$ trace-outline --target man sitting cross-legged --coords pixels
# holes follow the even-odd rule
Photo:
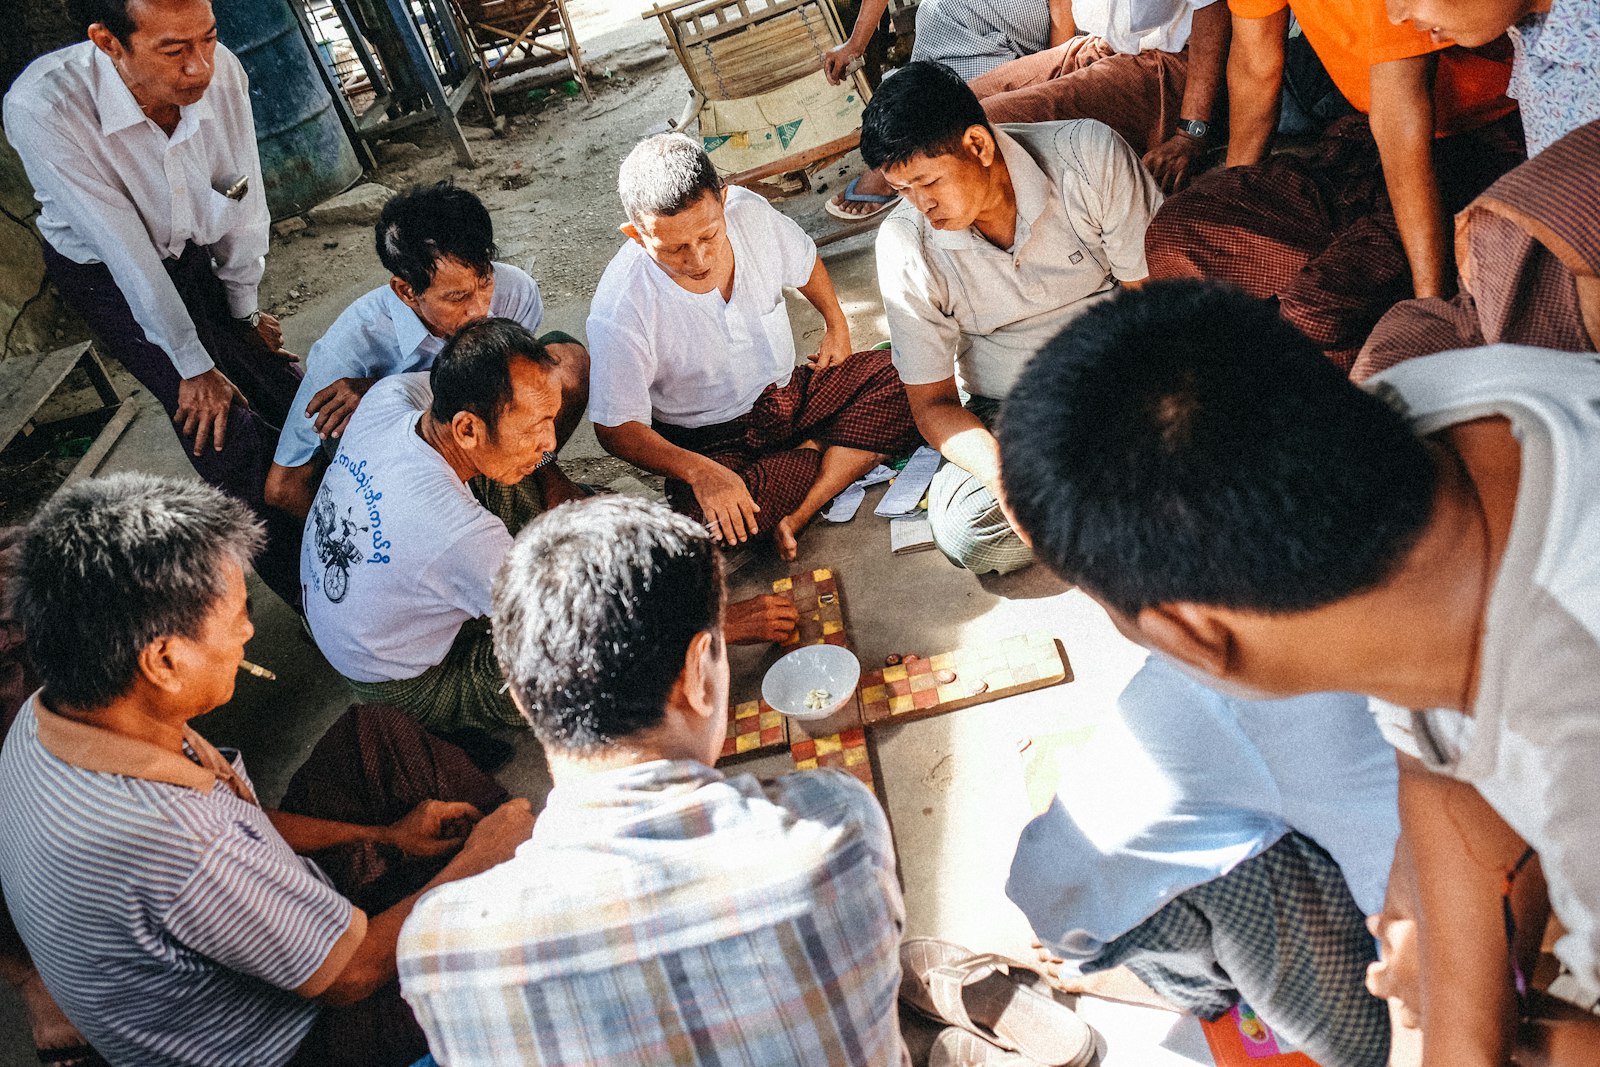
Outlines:
[[[1391,885],[1414,867],[1425,1064],[1506,1064],[1518,1034],[1543,1041],[1548,1063],[1594,1064],[1600,1052],[1600,991],[1600,808],[1593,802],[1600,738],[1594,695],[1600,683],[1600,497],[1600,366],[1569,353],[1497,345],[1412,359],[1356,387],[1267,303],[1221,287],[1192,283],[1155,285],[1094,310],[1052,342],[1030,366],[1009,398],[1001,437],[1008,503],[1050,567],[1100,602],[1124,634],[1236,690],[1283,695],[1338,690],[1370,694],[1385,734],[1402,751],[1399,796],[1403,840]],[[1550,910],[1563,930],[1554,947],[1573,1009],[1526,991]]]
[[[267,501],[304,521],[332,452],[362,397],[377,380],[392,374],[428,370],[450,336],[467,323],[490,316],[508,318],[537,333],[544,313],[538,284],[520,268],[492,259],[496,253],[490,213],[473,193],[444,181],[400,193],[386,203],[376,227],[376,252],[391,277],[388,284],[360,297],[345,310],[306,356],[305,374],[279,439],[264,491]],[[579,423],[587,400],[589,359],[582,344],[557,330],[540,338],[554,361],[562,405],[556,419],[556,444],[534,475],[543,507],[552,507],[584,494],[555,463],[555,455]]]
[[[1144,232],[1162,197],[1137,156],[1110,128],[1093,119],[993,128],[973,92],[952,71],[936,63],[914,62],[884,82],[864,113],[860,150],[869,165],[882,168],[906,200],[884,223],[877,238],[878,275],[898,368],[921,434],[949,460],[936,475],[927,501],[935,543],[953,563],[974,571],[1004,573],[1027,565],[1033,557],[1011,528],[1001,507],[999,450],[992,432],[1000,403],[1030,357],[1058,330],[1099,300],[1145,277]]]
[[[555,783],[531,838],[514,859],[481,877],[429,895],[413,913],[401,936],[401,984],[440,1062],[456,1067],[601,1064],[887,1067],[910,1063],[900,1037],[896,1003],[903,908],[887,820],[871,793],[839,770],[796,772],[764,783],[748,775],[728,777],[713,768],[727,728],[729,668],[722,628],[724,591],[719,552],[702,527],[657,502],[610,496],[560,508],[521,533],[495,586],[494,641],[514,699],[543,744]]]
[[[621,167],[618,189],[629,220],[621,229],[631,239],[606,268],[595,295],[587,328],[593,351],[590,415],[601,443],[611,453],[668,478],[667,493],[674,507],[704,521],[725,546],[769,533],[783,559],[795,559],[799,531],[832,497],[889,455],[911,450],[918,440],[903,388],[884,352],[851,352],[849,327],[813,241],[757,194],[738,188],[725,189],[700,145],[678,133],[650,137],[635,147]],[[795,287],[822,314],[826,327],[817,355],[799,368],[784,296],[784,287]]]
[[[238,753],[213,747],[187,724],[231,699],[245,643],[252,637],[244,573],[263,533],[244,504],[200,483],[125,474],[70,486],[42,509],[29,530],[17,579],[17,612],[43,686],[22,707],[0,753],[0,882],[11,914],[51,997],[107,1062],[159,1066],[312,1064],[406,1065],[427,1048],[395,985],[395,939],[420,890],[482,871],[507,858],[531,829],[531,810],[472,767],[460,751],[430,738],[389,708],[357,708],[334,724],[290,785],[282,810],[263,809]]]
[[[302,587],[307,621],[322,653],[361,699],[395,705],[437,734],[521,724],[493,658],[487,624],[492,580],[516,532],[539,511],[536,495],[524,481],[553,446],[562,390],[554,361],[540,341],[516,322],[495,318],[465,325],[446,345],[429,372],[393,375],[373,385],[349,423],[307,519],[302,550]],[[472,746],[483,740],[469,733],[458,739]]]

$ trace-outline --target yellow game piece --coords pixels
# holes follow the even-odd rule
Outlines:
[[[822,634],[829,635],[839,632],[843,629],[842,624],[836,621],[829,620],[822,623]]]
[[[793,588],[793,582],[791,578],[786,577],[773,581],[773,591],[779,593],[788,591]]]

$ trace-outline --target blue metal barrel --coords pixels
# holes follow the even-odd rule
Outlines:
[[[220,39],[239,58],[250,79],[250,93],[268,205],[273,219],[298,214],[353,185],[363,170],[342,126],[329,91],[321,79],[315,57],[306,44],[288,0],[212,0]]]

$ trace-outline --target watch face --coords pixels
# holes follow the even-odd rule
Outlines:
[[[1204,139],[1208,132],[1208,124],[1200,120],[1179,120],[1178,127],[1181,131],[1191,136]]]

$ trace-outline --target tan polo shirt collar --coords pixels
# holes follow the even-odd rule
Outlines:
[[[1007,133],[997,129],[995,133],[996,144],[1007,167],[1017,204],[1017,230],[1011,250],[1013,256],[1019,252],[1031,234],[1034,225],[1045,210],[1053,193],[1051,179],[1023,146]],[[933,244],[942,248],[957,249],[981,246],[994,247],[974,226],[961,231],[943,231],[930,228]]]
[[[139,739],[132,738],[53,713],[45,707],[39,692],[30,699],[36,716],[38,740],[47,751],[69,765],[92,772],[118,775],[190,788],[207,795],[219,780],[240,798],[260,806],[253,792],[231,764],[215,747],[186,725],[182,728],[184,742],[199,762]]]

